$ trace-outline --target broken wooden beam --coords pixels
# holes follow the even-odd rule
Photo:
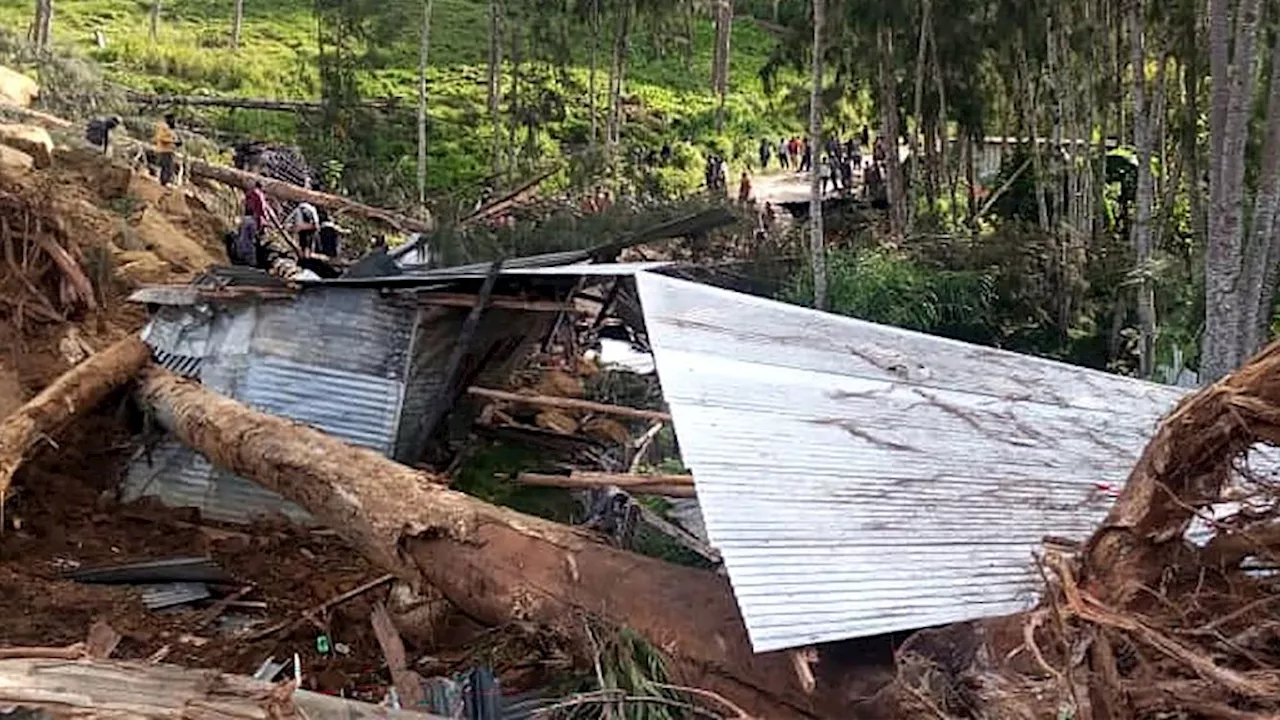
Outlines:
[[[403,720],[444,720],[428,714],[397,710],[296,689],[293,682],[276,684],[212,670],[135,662],[100,660],[70,660],[38,657],[11,657],[0,660],[0,706],[18,706],[42,710],[55,720],[82,720],[96,717],[153,720],[189,720],[193,718],[218,718],[222,720],[357,720],[380,718]]]
[[[443,486],[427,474],[393,462],[372,449],[353,446],[299,423],[261,413],[153,365],[140,374],[138,398],[162,425],[217,466],[252,480],[299,504],[373,562],[410,583],[432,585],[470,617],[493,626],[522,621],[537,624],[566,639],[580,638],[583,615],[640,633],[668,655],[677,674],[774,718],[814,717],[819,696],[806,695],[793,678],[786,655],[753,653],[727,581],[713,573],[671,564],[601,544],[591,533],[493,505]]]
[[[552,313],[577,311],[573,303],[543,300],[534,300],[517,297],[497,295],[491,297],[488,306],[494,308],[533,312],[545,312]],[[430,293],[419,296],[419,303],[423,305],[448,307],[471,308],[475,305],[477,296],[463,293]]]
[[[696,497],[692,475],[647,475],[615,473],[575,471],[569,475],[545,474],[524,472],[517,475],[517,482],[523,485],[577,489],[584,489],[615,486],[632,493],[662,495],[670,497],[691,498]]]
[[[61,376],[32,399],[0,421],[0,505],[3,500],[14,475],[29,454],[41,440],[50,437],[72,420],[96,407],[108,394],[130,380],[150,359],[150,349],[136,336],[129,337],[91,356]]]
[[[671,415],[667,412],[639,409],[578,399],[539,395],[529,395],[472,386],[467,392],[474,396],[489,399],[533,406],[586,411],[596,413],[651,420],[671,421]]]

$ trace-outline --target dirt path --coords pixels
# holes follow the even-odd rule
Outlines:
[[[799,173],[787,171],[758,175],[753,178],[753,192],[758,203],[772,203],[776,205],[806,201],[810,199],[811,172]],[[826,199],[838,197],[842,194],[830,186],[822,197]],[[858,192],[861,184],[860,172],[854,176],[854,193]]]

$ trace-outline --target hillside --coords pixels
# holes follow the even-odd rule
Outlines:
[[[156,41],[149,40],[150,3],[137,0],[57,0],[53,31],[55,45],[83,53],[102,66],[109,80],[139,91],[184,94],[206,93],[284,99],[316,99],[320,92],[317,65],[317,24],[309,0],[246,0],[241,50],[230,48],[231,3],[206,0],[174,0],[162,6]],[[696,18],[691,54],[667,21],[640,21],[631,39],[625,95],[629,121],[622,140],[633,155],[670,141],[676,144],[677,167],[664,169],[659,180],[665,190],[680,192],[700,183],[702,151],[709,147],[746,159],[761,136],[800,131],[803,119],[785,86],[769,95],[758,75],[777,41],[750,18],[738,18],[732,39],[731,88],[727,101],[724,133],[715,133],[716,99],[709,89],[713,49],[713,26],[706,18]],[[436,0],[433,16],[429,90],[432,118],[429,187],[436,191],[474,188],[490,171],[494,129],[486,111],[487,3],[483,0]],[[372,22],[365,24],[358,77],[361,96],[404,98],[405,112],[378,119],[377,143],[368,151],[380,161],[368,170],[385,177],[389,169],[399,186],[411,185],[415,132],[412,124],[421,5],[381,5]],[[517,140],[540,162],[565,153],[568,145],[581,145],[589,133],[588,64],[590,40],[565,34],[568,45],[555,51],[569,56],[563,72],[548,65],[526,67],[521,81],[561,109],[541,124],[535,138]],[[229,136],[297,140],[316,129],[288,115],[238,110],[206,112],[190,121],[210,124]],[[0,19],[8,29],[21,31],[30,23],[31,0],[0,1]],[[607,100],[608,30],[601,42],[597,93],[602,128]],[[503,88],[512,87],[511,64],[506,63]]]

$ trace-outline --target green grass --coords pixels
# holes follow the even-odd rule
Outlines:
[[[56,46],[82,53],[101,65],[108,80],[142,91],[182,94],[206,93],[287,99],[315,99],[320,92],[315,63],[317,26],[309,0],[247,0],[240,51],[230,48],[231,0],[164,0],[156,42],[148,38],[150,3],[145,0],[56,0],[53,32]],[[715,132],[717,101],[708,89],[714,38],[710,21],[699,19],[690,63],[678,44],[660,53],[652,21],[641,22],[632,39],[625,93],[635,101],[623,145],[654,148],[666,140],[715,149],[749,159],[760,136],[800,131],[803,121],[783,87],[769,95],[757,75],[776,41],[748,18],[735,23],[724,133]],[[435,0],[429,77],[432,126],[429,185],[436,194],[476,185],[489,171],[493,129],[486,110],[487,3],[483,0]],[[412,187],[415,133],[411,111],[415,100],[420,4],[392,1],[380,10],[359,80],[365,97],[404,97],[407,111],[378,121],[375,173],[391,173],[391,186]],[[542,161],[565,155],[566,147],[579,145],[589,134],[588,62],[590,42],[575,30],[571,40],[572,67],[562,75],[549,66],[526,69],[540,77],[537,84],[563,108],[563,115],[543,124],[533,142]],[[294,140],[308,120],[269,112],[206,111],[188,121],[214,127],[227,135]],[[30,0],[0,0],[0,21],[9,29],[24,32],[34,11]],[[700,168],[666,171],[659,184],[674,192],[687,191],[700,182]],[[605,122],[609,37],[601,38],[597,95],[601,130]],[[95,46],[95,30],[105,34],[106,47]],[[508,63],[502,85],[509,91],[511,67]]]

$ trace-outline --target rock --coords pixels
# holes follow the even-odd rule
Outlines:
[[[34,160],[30,155],[5,145],[0,144],[0,167],[10,169],[31,170],[34,166]]]
[[[54,144],[47,130],[37,126],[14,124],[0,124],[0,143],[21,151],[33,157],[36,168],[45,168],[50,166],[52,162]]]
[[[125,251],[114,254],[117,265],[116,276],[130,286],[135,287],[152,284],[162,284],[169,281],[172,275],[169,264],[162,260],[153,253],[146,251]]]
[[[135,227],[142,245],[179,271],[194,272],[201,271],[216,263],[217,259],[194,240],[173,224],[162,211],[152,207],[146,207]]]
[[[36,81],[25,75],[4,66],[0,66],[0,100],[28,109],[39,94],[39,86]]]

